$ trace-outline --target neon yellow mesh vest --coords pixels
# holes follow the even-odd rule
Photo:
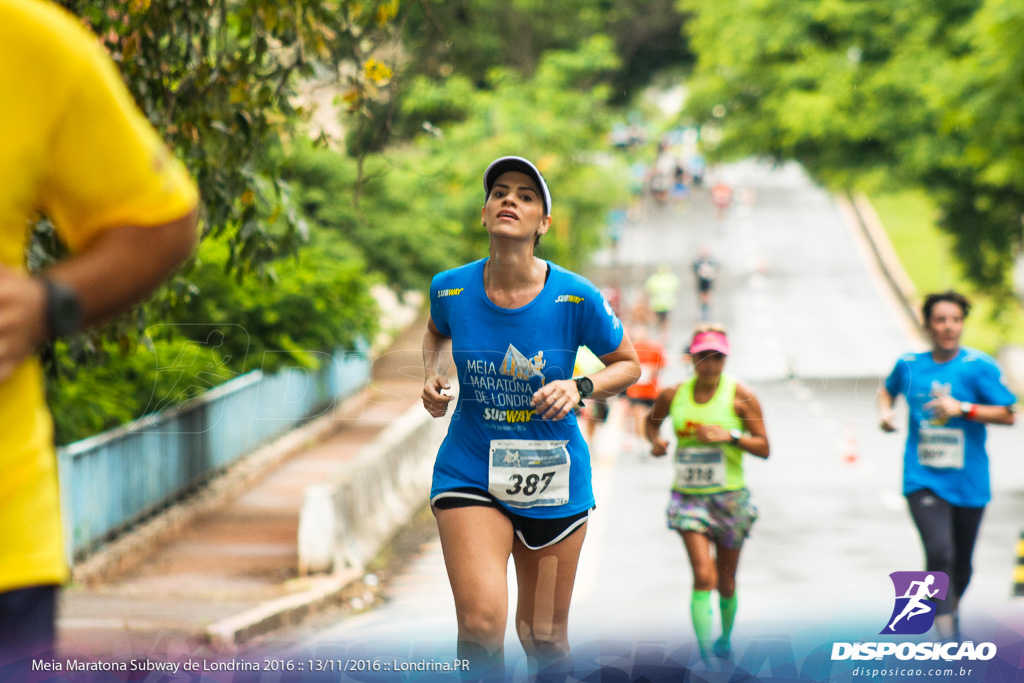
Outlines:
[[[722,374],[716,392],[710,401],[704,404],[695,403],[693,398],[696,376],[681,384],[674,397],[669,411],[678,442],[675,456],[676,474],[673,490],[685,493],[714,493],[741,489],[745,487],[742,459],[744,451],[731,443],[702,444],[695,437],[697,427],[711,424],[720,425],[727,430],[743,428],[743,422],[735,413],[734,402],[737,383],[734,377]]]

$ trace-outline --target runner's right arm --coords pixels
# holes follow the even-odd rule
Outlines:
[[[660,431],[662,423],[669,414],[671,404],[680,385],[676,385],[660,392],[650,413],[644,425],[645,436],[652,445],[651,454],[657,457],[666,455],[668,451],[668,441],[661,438]]]
[[[422,350],[425,382],[421,397],[425,408],[432,417],[441,417],[445,415],[449,403],[454,397],[440,392],[451,388],[447,376],[451,355],[451,338],[440,333],[432,319],[428,319],[427,328],[422,344]]]
[[[894,423],[895,415],[894,406],[895,398],[884,386],[879,388],[876,401],[876,404],[879,417],[879,425],[882,430],[886,432],[895,432],[897,428]]]

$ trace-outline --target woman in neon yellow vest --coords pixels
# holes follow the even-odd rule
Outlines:
[[[691,614],[702,657],[707,656],[711,639],[712,619],[711,592],[718,590],[722,619],[722,634],[713,644],[714,655],[728,658],[731,653],[731,633],[737,608],[736,573],[741,547],[758,515],[745,486],[742,458],[745,452],[764,458],[769,457],[769,444],[758,399],[751,390],[723,371],[730,345],[723,327],[708,325],[697,328],[689,349],[694,369],[688,381],[660,392],[646,424],[646,437],[652,444],[652,455],[661,457],[668,452],[668,442],[660,437],[660,427],[667,417],[671,419],[677,442],[675,457],[675,479],[667,512],[669,528],[678,531],[686,547],[694,577]]]

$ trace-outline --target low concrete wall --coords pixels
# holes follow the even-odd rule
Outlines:
[[[434,419],[417,403],[383,430],[374,441],[363,449],[334,480],[307,488],[299,519],[298,540],[299,575],[307,574],[362,569],[379,551],[385,542],[428,500],[434,458],[447,430],[449,418]]]
[[[860,228],[882,274],[901,308],[908,331],[918,344],[927,344],[919,309],[920,300],[914,284],[901,263],[879,217],[869,199],[863,195],[836,196],[841,208],[849,211],[852,218]]]

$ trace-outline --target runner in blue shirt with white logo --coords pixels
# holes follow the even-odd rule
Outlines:
[[[503,675],[503,643],[508,610],[507,566],[510,555],[515,562],[518,586],[517,629],[521,643],[536,667],[550,671],[568,652],[567,628],[569,604],[589,512],[594,507],[589,454],[573,411],[587,397],[601,398],[621,393],[640,376],[639,362],[621,323],[596,287],[584,278],[534,255],[534,248],[551,225],[551,197],[543,176],[532,163],[520,157],[502,157],[493,162],[484,173],[485,201],[481,217],[489,237],[489,257],[436,275],[430,289],[431,316],[423,344],[425,383],[421,399],[433,417],[444,416],[450,402],[448,374],[449,351],[458,371],[459,394],[449,431],[435,462],[431,499],[457,610],[459,657],[471,660],[470,676]],[[587,345],[607,367],[589,377],[573,378],[575,355],[580,345]]]
[[[976,350],[959,346],[964,322],[971,305],[960,293],[950,291],[927,296],[921,310],[932,345],[930,352],[903,355],[879,392],[878,402],[881,430],[895,432],[893,405],[896,397],[903,394],[909,406],[909,428],[904,457],[903,491],[924,546],[927,571],[941,571],[949,575],[951,591],[946,600],[938,601],[935,625],[941,638],[958,636],[957,606],[967,587],[972,573],[971,558],[984,510],[990,499],[988,458],[985,447],[987,424],[1013,425],[1015,397],[1002,381],[1000,369],[988,355]]]

